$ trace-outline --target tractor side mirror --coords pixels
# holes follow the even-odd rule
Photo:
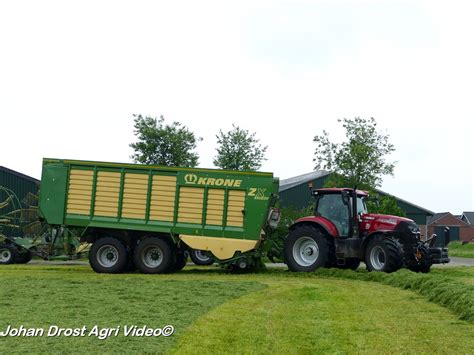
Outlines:
[[[350,201],[349,191],[344,191],[346,190],[342,191],[341,197],[344,205],[349,205]]]

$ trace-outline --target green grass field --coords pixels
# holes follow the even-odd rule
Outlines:
[[[113,327],[129,325],[160,327],[170,324],[175,327],[175,333],[169,337],[126,337],[121,335],[103,340],[92,337],[5,337],[0,339],[0,353],[19,352],[71,352],[89,353],[116,352],[181,353],[203,354],[208,353],[296,353],[300,354],[325,353],[471,353],[474,348],[474,268],[458,268],[435,270],[428,275],[414,274],[404,270],[390,275],[358,271],[323,269],[311,274],[293,273],[280,269],[254,274],[227,274],[215,267],[204,268],[188,267],[180,273],[165,275],[144,275],[138,274],[106,275],[96,274],[87,266],[71,266],[9,265],[0,267],[0,332],[8,325],[43,328],[55,325],[62,327]],[[449,295],[458,299],[449,302]]]
[[[450,256],[459,257],[474,258],[474,243],[470,243],[463,245],[459,242],[452,242],[448,244],[449,250],[449,254]]]

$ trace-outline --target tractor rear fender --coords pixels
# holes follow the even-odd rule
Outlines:
[[[315,225],[323,230],[330,236],[334,238],[338,238],[339,236],[336,226],[329,220],[323,217],[317,216],[310,216],[308,217],[304,217],[297,220],[291,225],[290,230],[292,230],[301,225]]]

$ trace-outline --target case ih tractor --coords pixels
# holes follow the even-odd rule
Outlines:
[[[436,239],[436,234],[425,241],[421,240],[419,227],[410,219],[388,215],[372,214],[368,213],[366,202],[368,196],[367,192],[346,188],[324,188],[310,191],[316,199],[315,212],[313,216],[305,217],[298,220],[292,225],[284,246],[285,260],[290,270],[295,271],[312,271],[320,267],[334,267],[356,269],[362,260],[370,271],[381,271],[389,273],[404,267],[416,272],[428,272],[433,264],[449,262],[447,248],[434,247]],[[446,230],[445,245],[449,242],[449,230]]]

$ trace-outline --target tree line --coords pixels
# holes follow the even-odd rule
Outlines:
[[[197,145],[202,139],[180,123],[175,121],[170,124],[166,124],[163,115],[159,119],[147,116],[134,115],[134,133],[138,140],[129,146],[135,151],[131,157],[135,162],[145,164],[153,164],[166,166],[189,167],[197,167],[199,158],[196,151]],[[215,166],[222,169],[255,171],[261,168],[262,163],[265,159],[266,146],[262,146],[256,137],[256,133],[252,133],[233,124],[231,131],[225,132],[221,131],[216,135],[217,141],[216,155],[213,162]]]
[[[369,207],[372,212],[376,212],[399,215],[404,215],[403,211],[397,206],[396,200],[392,197],[379,195],[376,191],[381,185],[384,176],[393,175],[396,162],[391,162],[386,159],[396,149],[389,141],[389,135],[381,132],[377,129],[377,121],[373,118],[368,119],[357,117],[353,119],[346,118],[338,120],[345,131],[345,141],[338,143],[331,140],[327,131],[323,130],[321,134],[315,136],[313,140],[316,146],[313,160],[315,164],[314,169],[323,169],[333,172],[325,183],[325,187],[355,187],[367,191],[373,196],[378,196],[378,203],[371,202]],[[129,145],[135,151],[131,157],[136,163],[183,167],[196,167],[200,158],[196,151],[197,144],[203,140],[188,128],[179,122],[166,123],[163,115],[158,118],[138,114],[134,116],[134,133],[137,140]],[[263,146],[255,133],[233,124],[231,130],[225,132],[221,130],[216,134],[217,143],[216,152],[213,163],[217,168],[242,171],[258,171],[266,159],[267,146]]]

